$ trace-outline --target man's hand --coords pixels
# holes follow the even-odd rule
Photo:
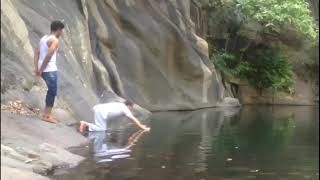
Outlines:
[[[39,70],[35,70],[35,74],[37,77],[41,77],[41,73],[42,74]]]
[[[132,120],[135,124],[145,131],[150,131],[150,128],[144,125],[130,113],[130,114],[127,115],[128,118]]]
[[[150,127],[144,126],[146,125],[141,125],[140,128],[141,128],[145,131],[150,131]]]

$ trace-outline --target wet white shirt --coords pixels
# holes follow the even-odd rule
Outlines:
[[[117,117],[122,116],[132,117],[133,116],[131,112],[125,104],[120,102],[109,102],[111,103],[101,104],[96,105],[93,107],[94,115],[94,124],[90,123],[86,123],[89,127],[89,131],[103,131],[107,130],[107,120],[110,119]]]

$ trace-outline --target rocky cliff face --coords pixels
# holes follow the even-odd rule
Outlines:
[[[181,0],[168,1],[158,0],[108,0],[96,1],[74,0],[67,1],[33,0],[23,0],[17,1],[1,0],[2,5],[1,10],[1,102],[4,103],[9,100],[20,99],[27,103],[37,107],[42,104],[45,93],[45,84],[33,75],[33,48],[37,46],[39,39],[49,31],[50,22],[56,19],[63,20],[66,26],[61,48],[58,53],[59,81],[58,106],[68,109],[84,119],[91,118],[90,109],[95,103],[124,98],[129,99],[149,110],[170,110],[193,109],[223,105],[224,89],[214,68],[208,60],[208,47],[206,42],[195,34],[194,25],[190,17],[190,6],[189,1]]]

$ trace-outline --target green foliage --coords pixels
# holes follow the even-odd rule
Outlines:
[[[219,70],[226,75],[230,77],[247,78],[247,73],[251,71],[251,68],[249,63],[247,62],[241,61],[240,62],[236,56],[228,53],[218,53],[214,58],[214,63],[217,69]]]
[[[293,82],[293,73],[291,65],[287,61],[285,56],[277,49],[261,49],[256,51],[250,59],[249,55],[246,60],[241,60],[240,55],[233,55],[225,53],[220,53],[214,57],[214,63],[217,68],[226,75],[228,76],[240,78],[248,80],[251,85],[260,90],[268,89],[270,88],[276,91],[284,91],[290,93],[294,92],[292,88]]]
[[[270,89],[277,91],[284,91],[289,93],[293,93],[293,69],[284,55],[285,50],[273,47],[292,46],[297,47],[294,42],[303,42],[313,44],[317,44],[318,40],[318,31],[311,13],[307,0],[193,0],[194,3],[208,11],[208,18],[209,34],[207,38],[209,45],[210,55],[214,60],[215,66],[225,75],[234,78],[246,79],[253,86],[259,90]],[[317,75],[319,67],[318,61],[310,61],[303,59],[305,65],[310,71],[312,76]],[[316,60],[319,58],[311,58]]]
[[[309,8],[309,4],[304,0],[236,0],[236,6],[240,8],[241,10],[246,16],[251,17],[264,24],[271,24],[279,26],[287,25],[291,25],[300,32],[310,38],[314,40],[318,35],[318,31],[314,22],[311,12]]]
[[[309,78],[314,79],[318,78],[319,72],[319,45],[317,42],[316,46],[314,46],[306,52],[311,56],[306,60],[305,59],[304,64],[306,71],[306,77]]]
[[[318,35],[318,30],[317,26],[314,21],[311,11],[309,7],[309,3],[305,0],[193,0],[193,3],[200,7],[204,9],[220,9],[222,8],[231,9],[239,14],[243,14],[248,18],[252,18],[263,24],[268,26],[272,26],[283,27],[288,25],[293,27],[299,32],[315,41]]]
[[[274,50],[268,49],[257,53],[255,61],[252,61],[251,66],[252,71],[247,72],[246,76],[250,83],[259,89],[264,89],[271,88],[276,91],[280,90],[285,91],[291,93],[293,92],[292,88],[293,82],[293,73],[291,65],[288,62],[285,56],[281,52],[280,50]]]

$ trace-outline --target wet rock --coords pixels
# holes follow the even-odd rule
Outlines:
[[[9,167],[21,169],[32,172],[33,171],[32,169],[32,165],[28,163],[23,163],[25,162],[21,161],[5,156],[1,156],[1,166],[7,166]]]
[[[229,97],[225,97],[220,105],[222,106],[226,106],[237,107],[241,106],[241,105],[238,99]]]
[[[51,144],[53,144],[59,147],[65,148],[73,146],[78,146],[87,142],[88,140],[76,131],[76,128],[67,126],[62,123],[56,124],[58,125],[47,123],[36,117],[25,117],[17,115],[4,112],[1,112],[1,129],[2,143],[12,143],[11,147],[21,147],[32,150],[36,152],[38,151],[39,145],[45,142]]]
[[[83,157],[73,154],[65,150],[46,143],[39,145],[37,152],[23,148],[17,148],[19,152],[10,147],[1,144],[1,158],[6,158],[2,163],[12,167],[19,167],[25,169],[31,170],[36,173],[46,175],[53,170],[54,167],[63,166],[63,165],[74,166],[84,159]],[[35,158],[29,158],[28,156],[31,156]],[[14,159],[12,160],[9,159]]]
[[[78,163],[84,159],[83,157],[73,154],[61,148],[50,144],[44,143],[39,146],[40,154],[41,158],[49,162],[50,162],[55,166],[63,166],[67,165],[72,167],[73,166],[77,165]]]
[[[22,169],[40,174],[46,175],[56,167],[61,166],[74,166],[84,159],[82,157],[71,153],[62,148],[73,146],[76,146],[81,144],[87,142],[85,138],[80,135],[72,128],[62,125],[54,125],[47,123],[35,118],[27,117],[22,117],[18,115],[10,114],[1,111],[1,134],[2,138],[1,153],[1,164],[10,167]],[[43,143],[44,141],[49,143]]]
[[[57,148],[49,144],[45,143],[44,143],[39,146],[40,148],[40,152],[45,153],[57,153]]]
[[[72,125],[77,123],[78,122],[71,114],[71,113],[61,108],[56,108],[53,112],[53,116],[61,122],[67,125]]]
[[[34,162],[32,162],[32,168],[33,172],[43,175],[47,175],[51,172],[52,172],[54,167],[53,164],[47,161],[42,160],[38,160]]]
[[[261,94],[251,86],[249,84],[245,84],[239,85],[239,98],[242,103],[247,105],[254,104],[267,104],[290,105],[315,105],[316,103],[313,99],[315,98],[315,94],[312,87],[314,86],[312,81],[305,81],[303,78],[299,77],[295,77],[295,84],[294,86],[295,92],[293,95],[289,95],[285,93],[281,93],[275,94],[273,92],[267,91],[263,91],[262,94]]]
[[[22,162],[30,160],[29,158],[17,152],[13,149],[7,146],[1,144],[1,156],[5,156],[19,161],[23,161]]]
[[[39,154],[35,151],[30,149],[27,149],[23,147],[18,147],[17,146],[16,151],[28,157],[29,158],[34,159],[38,159],[40,158]]]
[[[2,166],[1,164],[1,179],[6,180],[49,180],[49,178],[42,176],[32,172],[15,168],[8,167],[6,166]]]

